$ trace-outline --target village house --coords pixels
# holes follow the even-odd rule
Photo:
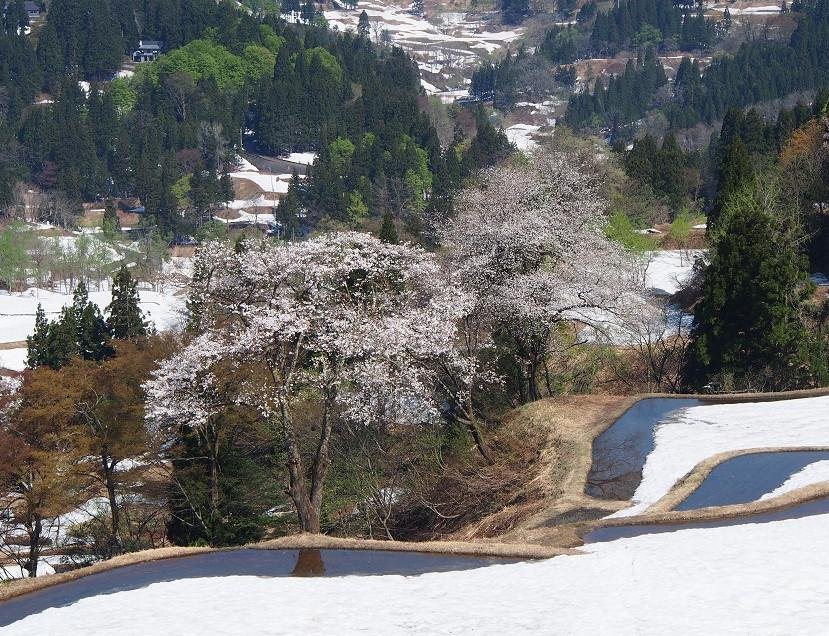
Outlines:
[[[31,0],[26,0],[24,3],[24,8],[27,14],[29,20],[37,19],[41,16],[42,10],[40,5]],[[3,9],[3,16],[5,17],[10,7],[11,2],[5,2]]]
[[[142,62],[151,62],[156,60],[161,54],[164,42],[152,40],[140,40],[137,49],[133,52],[132,57],[133,62],[139,63]]]

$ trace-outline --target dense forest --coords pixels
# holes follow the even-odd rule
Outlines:
[[[400,49],[375,46],[364,35],[339,35],[312,24],[289,25],[272,14],[260,21],[226,2],[176,2],[116,3],[54,2],[36,45],[12,28],[0,34],[0,47],[9,52],[0,64],[0,87],[5,96],[0,131],[0,203],[10,204],[14,183],[24,178],[47,190],[58,190],[75,202],[138,196],[147,213],[144,219],[165,234],[197,230],[208,218],[205,209],[234,198],[227,175],[243,129],[250,129],[257,147],[269,153],[316,150],[320,159],[303,188],[297,182],[280,213],[284,223],[294,226],[326,218],[358,225],[370,210],[382,217],[386,212],[416,224],[427,205],[443,205],[462,174],[493,161],[508,151],[506,142],[480,117],[481,134],[470,147],[460,136],[445,150],[419,104],[418,68]],[[168,52],[154,63],[141,65],[133,78],[111,78],[138,38],[160,38]]]
[[[541,45],[541,52],[555,63],[570,63],[580,58],[611,56],[623,50],[642,50],[648,47],[656,47],[662,50],[696,51],[708,49],[713,45],[716,37],[714,23],[706,18],[701,7],[694,13],[687,7],[681,7],[670,0],[629,0],[617,4],[605,12],[598,11],[596,3],[591,1],[582,6],[577,16],[576,25],[555,26],[547,31]]]
[[[613,128],[635,124],[648,108],[657,108],[665,114],[672,129],[688,128],[700,122],[710,124],[721,119],[729,109],[781,98],[799,91],[813,90],[828,83],[827,67],[829,52],[826,35],[829,31],[829,4],[822,0],[812,6],[804,8],[797,27],[788,42],[757,39],[744,42],[735,55],[718,55],[703,72],[693,58],[683,60],[672,86],[671,99],[657,103],[655,91],[663,84],[646,83],[645,90],[617,91],[611,95],[599,81],[591,94],[572,95],[568,111],[569,124],[576,128]],[[580,54],[574,50],[566,55],[559,56],[562,62],[571,62]],[[558,47],[559,35],[552,44],[548,42],[545,50],[550,51]]]

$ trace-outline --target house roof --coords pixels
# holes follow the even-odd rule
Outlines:
[[[35,11],[39,13],[41,11],[41,7],[36,3],[30,0],[24,2],[25,11],[29,12],[33,12]]]
[[[162,41],[148,40],[139,40],[139,49],[161,49],[163,45]]]

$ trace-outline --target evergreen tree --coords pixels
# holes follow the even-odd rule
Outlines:
[[[38,304],[35,317],[35,328],[32,335],[27,337],[27,347],[28,351],[27,360],[27,366],[34,369],[47,363],[47,358],[49,335],[49,324],[41,304]]]
[[[381,229],[379,234],[379,238],[386,243],[397,244],[399,240],[398,234],[391,213],[387,211],[384,215]]]
[[[729,197],[715,237],[710,265],[706,268],[702,299],[697,308],[682,376],[687,389],[698,390],[713,382],[726,390],[752,389],[778,390],[809,384],[812,372],[808,356],[809,336],[801,320],[804,304],[811,295],[813,287],[809,279],[806,260],[797,247],[802,235],[793,214],[786,209],[777,185],[772,182],[748,184]]]
[[[731,195],[745,186],[753,173],[749,154],[741,138],[737,135],[725,150],[723,161],[720,168],[717,192],[712,211],[708,214],[708,228],[709,232],[715,228]]]
[[[111,199],[108,199],[105,206],[104,214],[102,220],[102,231],[105,237],[109,239],[114,239],[119,237],[121,233],[121,228],[116,209]]]
[[[127,267],[123,264],[113,279],[111,304],[107,308],[109,315],[107,325],[114,339],[131,340],[147,335],[148,329],[139,305],[139,297],[137,289],[137,282],[132,277]]]
[[[96,304],[89,302],[87,289],[84,283],[80,282],[74,292],[72,310],[76,336],[76,342],[78,353],[86,360],[100,361],[114,355],[114,350],[109,343],[109,329]]]
[[[67,306],[62,309],[59,319],[49,324],[47,348],[44,364],[54,369],[59,369],[67,363],[78,354],[77,335],[77,328],[74,311],[72,307]]]
[[[685,157],[676,140],[675,136],[669,133],[664,140],[655,162],[655,176],[654,189],[660,194],[666,197],[671,206],[676,210],[680,205],[685,193],[684,175],[683,170],[685,166]]]
[[[358,25],[357,29],[358,33],[361,37],[368,38],[370,33],[370,23],[368,15],[364,9],[360,14],[358,21]]]
[[[301,12],[301,18],[305,23],[309,23],[313,21],[316,15],[316,10],[312,1],[308,0],[302,5]]]

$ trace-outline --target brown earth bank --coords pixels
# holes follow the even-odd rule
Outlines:
[[[829,388],[776,393],[728,394],[643,394],[635,396],[590,395],[549,398],[521,407],[515,415],[547,430],[548,444],[541,454],[540,469],[528,479],[527,489],[536,484],[531,497],[519,505],[506,507],[459,531],[452,538],[468,540],[489,536],[506,543],[536,544],[567,548],[581,545],[581,536],[589,530],[607,524],[599,519],[630,505],[627,501],[597,499],[584,492],[592,461],[592,443],[594,438],[606,430],[627,410],[640,400],[651,398],[683,399],[698,398],[714,403],[737,403],[784,400],[829,395]],[[795,491],[788,496],[766,501],[760,506],[748,504],[718,508],[722,515],[709,518],[726,518],[751,513],[755,506],[759,512],[803,502],[806,493]],[[714,460],[701,463],[673,488],[685,490],[677,494],[672,490],[669,495],[678,498],[673,505],[684,499],[682,492],[690,493],[716,465],[732,457],[734,453],[723,453]],[[662,522],[655,510],[664,511],[670,501],[653,511],[634,517],[609,521],[614,525]],[[690,511],[668,515],[678,523],[696,518],[709,519],[705,514]],[[491,533],[491,528],[508,528],[502,532]]]

